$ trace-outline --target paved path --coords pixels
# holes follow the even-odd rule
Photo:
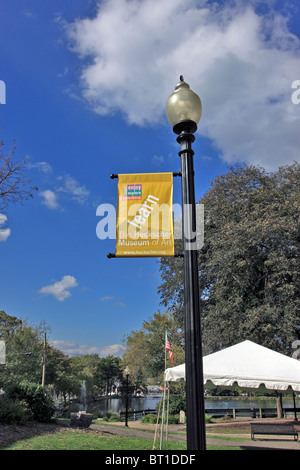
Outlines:
[[[300,450],[300,442],[286,439],[284,440],[275,439],[253,440],[238,441],[226,440],[215,438],[211,438],[207,437],[207,445],[233,447],[239,447],[244,450]],[[145,431],[131,428],[124,425],[120,426],[112,426],[105,424],[93,424],[89,427],[92,430],[115,435],[131,437],[135,438],[154,439],[154,429]],[[187,437],[183,434],[169,434],[169,441],[185,441]],[[159,442],[159,435],[158,440]]]

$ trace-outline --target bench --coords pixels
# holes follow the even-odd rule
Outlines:
[[[294,424],[272,423],[250,423],[251,427],[251,439],[254,440],[254,435],[276,435],[293,436],[295,441],[299,440],[298,439],[298,432],[294,428]]]

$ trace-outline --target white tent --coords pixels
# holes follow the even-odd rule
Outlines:
[[[258,388],[263,386],[267,389],[281,391],[285,391],[290,387],[295,391],[300,391],[300,361],[271,350],[248,340],[222,350],[204,357],[203,358],[204,383],[207,387],[214,386],[230,387],[236,384],[243,388]],[[181,379],[185,379],[185,363],[176,367],[166,369],[165,374],[165,378],[166,382],[177,381]]]

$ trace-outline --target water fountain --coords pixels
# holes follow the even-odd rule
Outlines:
[[[73,426],[83,428],[88,428],[91,423],[93,416],[92,414],[87,414],[87,390],[85,381],[83,381],[80,388],[80,411],[77,413],[71,413],[71,426]]]
[[[81,385],[80,392],[80,408],[82,408],[81,412],[82,411],[86,412],[87,410],[87,394],[86,383],[84,380]]]

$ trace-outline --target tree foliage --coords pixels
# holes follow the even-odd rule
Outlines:
[[[279,168],[277,172],[269,173],[255,166],[239,165],[233,167],[224,175],[217,177],[211,184],[210,188],[199,202],[204,204],[205,212],[205,222],[204,245],[199,254],[199,270],[204,349],[206,354],[248,339],[283,353],[291,354],[293,341],[300,338],[300,279],[299,258],[300,250],[299,214],[300,164],[295,164]],[[182,261],[164,258],[160,264],[162,283],[159,289],[162,304],[174,310],[179,318],[183,319],[183,294]]]
[[[107,395],[111,393],[113,385],[122,381],[123,377],[121,365],[121,360],[119,357],[115,357],[111,355],[100,359],[97,370],[97,374],[98,382],[101,387],[102,391]]]
[[[125,338],[126,350],[122,358],[124,365],[128,365],[130,372],[131,380],[138,385],[145,385],[148,378],[156,378],[163,373],[165,365],[165,332],[167,332],[169,341],[172,347],[174,365],[179,364],[184,361],[183,340],[182,331],[177,325],[171,312],[162,313],[159,311],[147,320],[143,322],[141,330],[133,331]],[[172,364],[167,353],[167,367],[171,367]]]
[[[4,311],[0,311],[0,339],[5,342],[6,350],[6,361],[5,366],[0,368],[0,389],[12,383],[17,383],[24,380],[30,382],[41,383],[42,374],[43,335],[46,330],[46,326],[42,323],[37,326],[30,325],[25,321],[12,316],[7,315]]]
[[[27,381],[23,381],[12,385],[6,389],[6,398],[15,401],[24,401],[28,407],[28,410],[31,414],[31,418],[36,421],[42,422],[46,422],[51,420],[54,410],[53,403],[50,395],[50,391],[46,388],[38,384],[32,383]]]
[[[47,343],[46,348],[46,373],[45,384],[51,386],[52,391],[62,395],[66,400],[69,395],[79,395],[82,382],[86,382],[89,395],[109,394],[113,385],[118,382],[122,382],[122,370],[120,358],[111,356],[100,358],[97,354],[69,357]],[[5,342],[6,350],[6,358],[5,365],[0,365],[0,389],[7,389],[23,382],[41,383],[42,375],[42,364],[44,332],[48,329],[43,323],[38,326],[30,325],[26,322],[0,311],[0,339]]]

